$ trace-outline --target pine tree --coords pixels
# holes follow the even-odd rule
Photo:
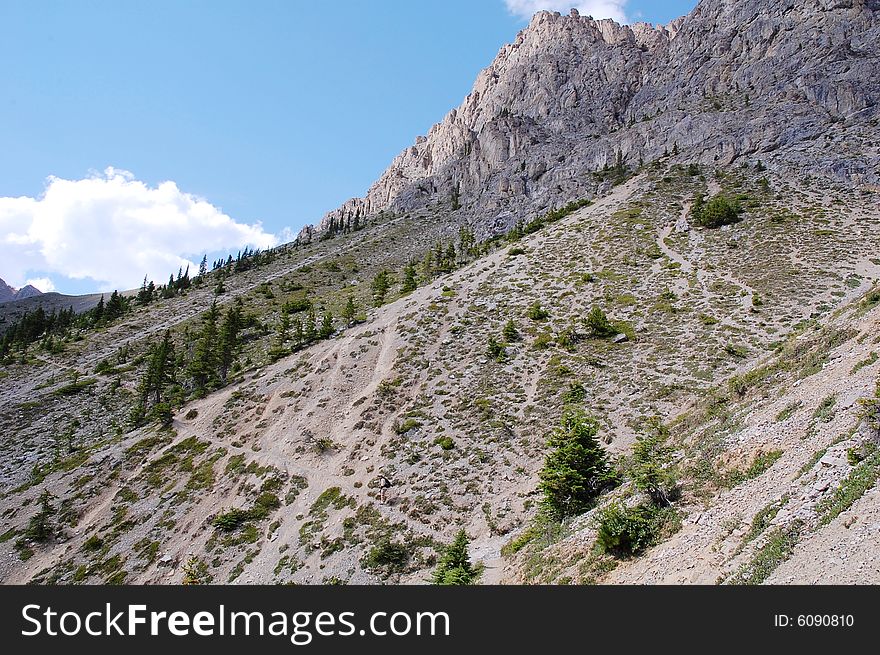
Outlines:
[[[200,336],[196,344],[193,356],[187,371],[193,381],[194,390],[197,395],[203,395],[205,391],[216,383],[216,378],[218,365],[217,358],[217,323],[219,315],[219,311],[215,300],[208,312],[203,315],[203,324]]]
[[[331,311],[326,311],[323,316],[320,331],[318,336],[322,339],[326,339],[332,336],[334,330],[333,325],[333,319]]]
[[[475,583],[480,573],[471,563],[468,554],[469,538],[462,528],[457,534],[452,544],[446,548],[434,573],[432,579],[434,585],[469,585]]]
[[[592,336],[600,338],[614,335],[617,331],[607,317],[603,310],[599,306],[594,306],[585,320],[587,327],[590,329]]]
[[[502,334],[503,338],[508,342],[514,342],[520,340],[520,334],[514,321],[511,318],[505,325],[503,329]]]
[[[226,313],[219,334],[218,365],[218,370],[219,378],[222,384],[226,383],[229,370],[235,358],[238,346],[238,336],[241,326],[241,315],[240,304],[237,302],[234,307],[229,308]]]
[[[346,304],[343,309],[341,315],[346,324],[347,328],[351,326],[354,320],[356,313],[356,306],[352,297],[350,295],[347,300]]]
[[[53,518],[57,510],[52,506],[51,501],[54,497],[47,489],[39,497],[40,508],[36,514],[31,518],[25,532],[25,537],[29,540],[42,543],[46,541],[52,537],[54,533]]]
[[[473,231],[467,226],[462,226],[459,231],[459,256],[472,255],[475,244],[475,236]]]
[[[382,269],[375,277],[371,285],[373,296],[374,304],[378,307],[384,304],[387,293],[390,289],[391,283],[390,276],[387,270]]]
[[[108,322],[116,319],[122,316],[125,310],[125,305],[123,297],[115,290],[114,290],[106,306],[105,313],[105,317]]]
[[[198,277],[203,277],[207,272],[207,256],[205,253],[199,267]]]
[[[104,317],[105,303],[103,293],[96,307],[93,309],[94,315],[94,320],[95,324],[100,324]]]
[[[408,293],[417,290],[416,270],[413,263],[409,262],[405,267],[403,272],[402,293]]]
[[[434,273],[434,267],[433,254],[431,250],[428,250],[425,254],[423,259],[422,266],[422,278],[425,280],[432,280]]]
[[[306,342],[310,343],[316,340],[317,336],[316,316],[314,308],[310,308],[307,315],[304,327],[304,337]]]
[[[142,285],[137,295],[136,300],[137,304],[141,305],[145,305],[149,303],[152,299],[148,294],[148,277],[149,276],[145,275]]]
[[[291,326],[290,313],[288,310],[282,309],[281,317],[281,321],[279,325],[279,338],[282,343],[287,341],[290,337],[289,331]]]
[[[446,268],[450,270],[456,267],[456,252],[455,248],[454,243],[450,242],[446,249],[444,257],[446,262]]]
[[[147,370],[141,384],[141,401],[145,407],[151,395],[153,396],[155,405],[162,401],[162,393],[166,385],[175,381],[176,377],[176,361],[173,342],[172,343],[170,330],[166,330],[162,340],[158,345],[154,346],[148,361]]]
[[[293,336],[294,348],[297,349],[303,345],[305,337],[304,332],[303,320],[297,316],[293,320]]]
[[[590,509],[602,490],[615,482],[616,477],[608,462],[608,456],[596,437],[599,430],[598,422],[579,410],[569,410],[563,416],[560,426],[552,432],[547,445],[553,450],[546,456],[544,465],[539,474],[541,490],[544,494],[546,507],[552,515],[560,519],[585,512]]]

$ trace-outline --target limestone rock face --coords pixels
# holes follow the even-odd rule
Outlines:
[[[662,27],[639,23],[629,26],[578,15],[539,11],[512,44],[504,46],[490,66],[481,72],[464,102],[396,158],[362,198],[353,199],[326,215],[318,226],[305,228],[299,238],[307,238],[335,226],[384,211],[408,211],[439,202],[450,202],[450,209],[485,233],[508,227],[507,223],[578,197],[594,196],[600,183],[590,174],[622,158],[630,168],[668,154],[684,161],[726,164],[741,160],[789,169],[792,173],[826,175],[855,184],[877,185],[880,160],[876,138],[880,84],[876,61],[880,46],[880,0],[704,0],[688,15]]]

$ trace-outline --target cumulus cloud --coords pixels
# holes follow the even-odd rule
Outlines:
[[[581,15],[589,15],[596,19],[611,18],[622,23],[627,21],[625,9],[628,0],[505,0],[505,4],[511,13],[525,19],[529,19],[537,12],[542,10],[555,11],[566,14],[572,8],[577,9]]]
[[[25,281],[25,286],[30,285],[44,293],[52,292],[56,290],[54,283],[52,280],[46,277],[42,277],[40,278],[30,278]]]
[[[173,181],[163,182],[152,188],[127,171],[110,168],[79,181],[49,177],[41,197],[0,197],[0,275],[12,286],[21,286],[30,278],[58,275],[77,280],[92,280],[98,290],[125,289],[139,286],[144,274],[160,283],[180,267],[195,269],[202,253],[211,253],[252,246],[266,249],[279,242],[258,223],[250,225],[237,222],[206,200],[180,190]],[[50,287],[52,280],[36,280]]]

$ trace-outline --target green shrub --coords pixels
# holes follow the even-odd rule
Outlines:
[[[722,195],[716,195],[706,203],[702,195],[698,195],[691,210],[691,216],[695,225],[708,228],[715,228],[740,222],[743,210],[739,203]]]
[[[835,412],[835,408],[837,401],[837,397],[833,394],[823,399],[823,400],[814,412],[813,417],[814,418],[826,423],[831,421],[834,417]]]
[[[756,455],[749,467],[744,470],[736,469],[727,472],[722,478],[721,482],[723,486],[731,488],[749,480],[755,479],[765,472],[782,457],[785,451],[779,450],[772,450],[765,452],[761,452]]]
[[[39,542],[46,542],[55,535],[55,524],[54,520],[57,510],[52,506],[51,501],[54,497],[47,489],[39,498],[40,508],[36,514],[31,518],[24,533],[24,537],[30,541]]]
[[[621,502],[615,501],[601,510],[596,517],[597,533],[597,545],[600,551],[618,556],[630,556],[637,555],[649,547],[657,543],[664,537],[672,534],[680,528],[680,518],[676,510],[670,507],[662,508],[652,504],[642,504],[629,508],[625,507]]]
[[[452,450],[455,446],[454,442],[452,438],[444,435],[435,439],[434,444],[440,446],[444,450]]]
[[[580,383],[576,382],[570,384],[569,388],[563,395],[563,402],[567,404],[576,404],[582,402],[586,397],[587,393],[585,387]]]
[[[532,320],[538,322],[547,320],[550,315],[548,311],[542,308],[540,302],[536,301],[528,308],[527,317]]]
[[[487,348],[487,355],[498,362],[502,362],[506,361],[507,357],[506,349],[504,345],[496,340],[494,337],[490,337]]]
[[[407,417],[402,423],[395,423],[394,427],[396,434],[404,434],[410,431],[422,426],[422,423],[416,419],[411,417]]]
[[[229,532],[233,532],[250,520],[251,516],[248,510],[234,508],[221,513],[214,517],[212,521],[212,526],[222,531]]]
[[[382,537],[370,550],[364,558],[363,563],[366,568],[386,574],[405,572],[410,560],[410,552],[405,545],[393,542],[387,537]]]

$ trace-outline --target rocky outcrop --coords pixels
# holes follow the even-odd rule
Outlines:
[[[571,13],[539,12],[513,43],[503,47],[492,64],[481,72],[464,102],[396,158],[363,198],[354,198],[299,235],[301,239],[385,211],[407,211],[444,201],[484,232],[501,229],[518,218],[571,199],[596,194],[601,182],[593,173],[622,159],[631,168],[672,153],[684,160],[724,164],[750,159],[863,184],[877,185],[880,156],[871,134],[876,128],[880,79],[875,74],[880,28],[879,0],[703,0],[689,15],[664,26],[624,25]]]

